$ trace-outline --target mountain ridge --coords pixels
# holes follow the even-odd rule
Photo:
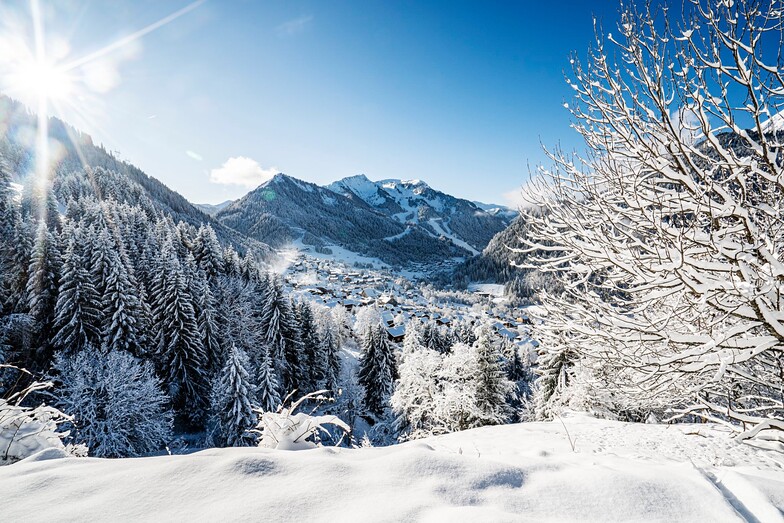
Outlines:
[[[439,262],[449,258],[464,258],[480,252],[495,234],[506,227],[509,223],[506,219],[489,214],[472,203],[435,190],[420,180],[387,179],[375,182],[362,175],[350,176],[323,187],[279,172],[255,189],[218,212],[215,216],[221,223],[253,238],[277,248],[300,242],[326,254],[334,246],[393,265]]]
[[[378,259],[390,265],[401,265],[411,262],[428,262],[449,257],[460,257],[468,253],[446,241],[433,242],[431,237],[419,231],[406,232],[406,227],[366,204],[355,201],[318,185],[279,173],[218,213],[215,217],[225,225],[276,248],[282,248],[300,241],[326,253],[332,244],[353,252]]]
[[[421,179],[384,179],[374,182],[361,174],[341,179],[325,187],[356,201],[360,201],[392,218],[399,223],[418,226],[434,237],[446,237],[456,245],[474,255],[479,253],[489,242],[496,233],[502,230],[511,223],[513,215],[490,213],[475,203],[434,189]]]

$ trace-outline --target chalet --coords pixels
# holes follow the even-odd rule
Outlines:
[[[398,325],[396,326],[392,326],[386,328],[387,333],[390,340],[396,343],[402,343],[405,335],[405,325]]]
[[[365,297],[375,299],[379,297],[381,293],[377,290],[371,287],[366,287],[368,288],[364,288],[361,292],[361,295]]]
[[[394,325],[394,317],[393,313],[387,310],[386,310],[381,313],[381,315],[382,321],[389,327],[390,327]]]
[[[355,299],[351,298],[347,298],[343,300],[342,299],[342,303],[345,308],[350,311],[354,309],[355,307],[360,305],[362,304],[360,300]]]
[[[381,296],[378,300],[378,303],[382,305],[387,305],[394,306],[398,305],[398,301],[397,300],[394,296],[388,295],[383,295],[385,296]]]

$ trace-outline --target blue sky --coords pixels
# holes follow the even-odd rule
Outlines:
[[[539,144],[578,146],[576,133],[569,128],[569,115],[562,105],[572,94],[562,78],[572,50],[583,54],[591,42],[595,14],[608,29],[614,26],[619,6],[613,1],[505,2],[321,1],[206,1],[173,21],[100,58],[94,85],[61,107],[64,118],[193,201],[215,203],[244,194],[257,181],[275,170],[320,184],[363,172],[370,178],[420,178],[436,188],[461,197],[503,203],[505,193],[515,192],[528,177],[529,168],[545,160]],[[49,48],[66,41],[68,59],[95,51],[188,5],[188,1],[107,1],[67,0],[42,6]],[[26,1],[11,6],[23,15],[30,10]]]

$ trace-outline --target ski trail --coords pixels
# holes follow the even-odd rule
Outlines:
[[[781,512],[754,486],[735,472],[724,469],[712,472],[693,466],[696,470],[704,476],[722,495],[742,519],[748,523],[763,523],[784,522]]]

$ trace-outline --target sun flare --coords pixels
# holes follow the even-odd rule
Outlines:
[[[39,99],[50,100],[65,100],[74,93],[74,80],[65,70],[44,61],[32,60],[19,64],[14,74],[13,83],[17,90],[33,96]]]

